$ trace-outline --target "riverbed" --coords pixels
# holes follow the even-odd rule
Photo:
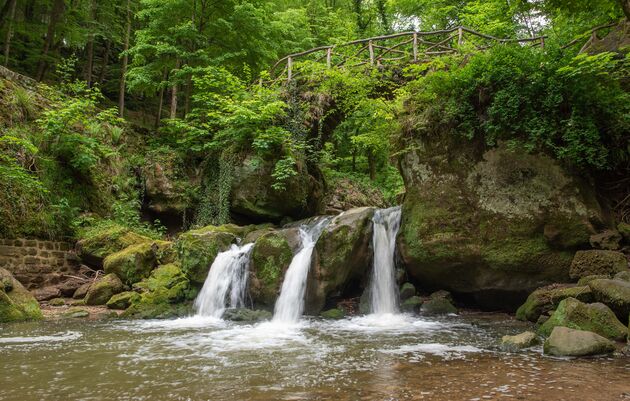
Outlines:
[[[200,317],[157,321],[92,321],[66,320],[0,325],[0,400],[352,400],[611,400],[630,399],[630,364],[627,358],[560,359],[543,356],[541,347],[514,354],[502,352],[498,345],[502,335],[518,333],[529,327],[504,314],[466,313],[435,318],[401,315],[364,316],[336,321],[305,319],[296,324],[261,323],[241,324]]]

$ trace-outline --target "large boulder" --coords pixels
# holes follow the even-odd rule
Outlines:
[[[556,282],[568,282],[570,266],[574,250],[587,245],[594,225],[604,225],[605,220],[593,190],[580,177],[570,174],[557,162],[545,155],[514,151],[503,145],[490,149],[465,141],[455,135],[437,133],[429,138],[416,141],[400,160],[400,169],[407,189],[402,211],[402,219],[398,242],[401,256],[409,274],[424,286],[435,289],[444,288],[472,299],[485,308],[515,310],[534,289]]]
[[[612,309],[620,320],[625,322],[630,313],[630,281],[619,279],[598,279],[590,282],[589,285],[593,293],[595,299],[600,302],[604,303]]]
[[[626,327],[619,321],[611,310],[605,305],[601,303],[587,304],[581,302],[574,298],[567,298],[560,302],[559,306],[553,314],[538,330],[539,334],[549,336],[555,326],[562,326],[582,330],[592,331],[600,335],[613,340],[622,340],[626,338],[628,333]]]
[[[37,300],[23,287],[21,283],[14,278],[10,272],[4,269],[0,268],[0,323],[41,319],[43,317]]]
[[[196,292],[191,288],[189,280],[178,265],[174,264],[161,265],[150,273],[152,274],[147,278],[134,285],[134,290],[140,293],[140,297],[133,297],[130,301],[130,305],[125,311],[122,316],[127,317],[147,319],[158,318],[167,318],[186,315],[191,311],[190,301],[196,296]]]
[[[85,297],[85,303],[88,305],[103,305],[107,303],[113,295],[123,292],[124,286],[119,277],[115,274],[111,273],[97,279],[89,288]]]
[[[166,259],[171,259],[172,243],[165,241],[153,241],[131,246],[106,257],[103,264],[105,273],[114,273],[126,284],[130,285],[139,281],[147,277],[158,264]]]
[[[308,279],[305,310],[307,314],[317,314],[321,311],[329,297],[342,295],[345,289],[352,283],[365,283],[371,269],[372,254],[371,250],[374,208],[364,207],[349,210],[333,218],[323,231],[317,242],[313,255],[313,261]]]
[[[620,248],[620,244],[622,237],[620,233],[616,230],[609,229],[597,234],[592,235],[589,241],[592,247],[596,249],[611,250],[617,250]]]
[[[567,298],[571,297],[583,302],[591,302],[593,298],[590,287],[586,286],[550,285],[536,290],[529,295],[526,301],[516,312],[516,318],[520,320],[534,322],[538,321],[540,316],[554,310],[561,301]]]
[[[613,275],[621,271],[628,270],[628,261],[624,254],[620,252],[607,250],[588,250],[584,251],[577,251],[571,263],[570,272],[571,279],[579,279],[591,275]]]
[[[289,242],[295,242],[295,237],[299,237],[298,229],[293,229],[285,229],[266,233],[257,238],[252,249],[250,260],[250,280],[249,285],[250,295],[254,303],[273,308],[281,287],[284,274],[289,266],[293,257],[293,250]]]
[[[94,267],[102,268],[104,259],[108,256],[131,246],[151,241],[148,237],[141,235],[124,226],[112,223],[101,228],[98,227],[86,230],[82,235],[76,245],[77,253],[85,263]]]
[[[615,346],[613,342],[595,333],[589,331],[577,330],[559,326],[554,328],[550,336],[544,343],[544,353],[555,356],[569,356],[576,357],[605,354],[611,353],[615,350]]]
[[[211,265],[218,253],[225,251],[236,241],[237,237],[232,226],[209,226],[203,228],[192,230],[181,234],[177,240],[175,245],[177,252],[178,258],[181,263],[182,270],[194,285],[200,286],[203,284],[207,276]]]
[[[248,155],[234,168],[232,179],[232,189],[230,193],[230,211],[243,219],[256,222],[263,221],[279,222],[285,217],[297,219],[318,214],[323,210],[323,194],[324,186],[319,171],[311,172],[303,162],[298,162],[296,166],[297,174],[288,178],[284,184],[285,189],[274,189],[275,179],[272,174],[277,160],[267,160],[255,155]]]

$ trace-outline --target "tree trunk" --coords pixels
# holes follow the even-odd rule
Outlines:
[[[370,180],[374,181],[376,178],[376,162],[374,152],[370,150],[369,152],[368,150],[368,160],[369,172]]]
[[[352,160],[351,171],[354,172],[356,171],[356,157],[357,151],[356,147],[353,147],[352,152]]]
[[[177,99],[178,93],[178,85],[175,81],[174,83],[171,90],[171,99],[170,114],[170,118],[172,119],[176,118],[177,113],[178,97]],[[180,66],[180,62],[181,61],[177,60],[175,70],[174,68],[173,73],[177,72],[179,70]]]
[[[119,113],[120,117],[124,117],[125,100],[126,78],[128,62],[128,57],[127,52],[129,48],[129,44],[131,32],[131,17],[130,0],[127,0],[126,7],[126,27],[125,34],[123,51],[124,51],[121,68],[121,75],[119,89],[119,100],[118,104],[119,108]]]
[[[186,92],[185,97],[184,117],[190,112],[191,104],[192,89],[193,89],[192,75],[187,78]]]
[[[620,0],[623,11],[627,19],[630,20],[630,0]]]
[[[5,39],[4,50],[4,66],[8,67],[9,63],[10,46],[11,42],[13,25],[13,21],[15,17],[15,12],[17,0],[8,0],[7,6],[9,6],[8,15],[8,22],[6,35]]]
[[[65,0],[54,0],[51,11],[44,46],[42,53],[42,58],[40,61],[37,72],[36,79],[40,82],[44,77],[48,63],[46,59],[53,43],[54,39],[56,26],[58,22],[65,10]]]
[[[163,107],[164,94],[165,90],[164,86],[161,86],[159,94],[159,100],[158,111],[156,116],[155,125],[155,126],[156,131],[159,127],[161,119]],[[162,82],[166,81],[167,77],[167,72],[165,69],[163,74],[162,81]]]
[[[106,39],[105,44],[105,48],[102,60],[101,68],[98,81],[101,87],[104,81],[107,69],[107,66],[109,62],[109,57],[111,45],[111,41]]]
[[[86,80],[88,87],[92,87],[93,72],[94,56],[94,42],[95,36],[93,30],[94,29],[90,29],[87,46],[87,53]],[[91,0],[90,5],[90,17],[95,24],[97,19],[96,8],[96,0]]]

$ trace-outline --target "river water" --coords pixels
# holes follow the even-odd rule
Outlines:
[[[269,322],[253,325],[228,323],[212,318],[194,318],[160,321],[55,321],[0,325],[0,400],[346,400],[611,400],[630,399],[630,363],[624,358],[555,359],[542,356],[540,349],[518,354],[501,353],[497,347],[500,336],[522,331],[524,326],[505,315],[469,314],[436,319],[396,315],[367,316],[338,321],[306,320],[291,325]]]

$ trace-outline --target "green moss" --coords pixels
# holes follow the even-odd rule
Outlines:
[[[343,309],[337,308],[333,308],[335,309],[330,309],[322,312],[321,311],[320,316],[326,319],[332,319],[336,320],[343,319],[345,316],[345,312]]]
[[[293,255],[292,251],[286,239],[281,233],[274,232],[260,236],[256,241],[252,250],[251,259],[251,271],[255,276],[256,282],[252,284],[251,289],[252,297],[255,302],[259,302],[266,305],[273,305],[280,287],[283,271],[288,267],[291,262]]]
[[[131,246],[151,241],[151,238],[136,233],[127,227],[115,223],[111,223],[103,226],[99,226],[86,230],[79,234],[78,249],[79,247],[81,255],[89,255],[94,257],[103,259],[108,256]]]
[[[48,304],[51,306],[61,306],[65,305],[65,300],[62,298],[55,298],[48,301]]]
[[[625,339],[628,333],[626,327],[619,321],[611,310],[605,305],[600,303],[594,304],[585,304],[574,298],[568,298],[561,301],[553,315],[538,329],[538,333],[545,336],[549,336],[555,326],[561,326],[579,330],[591,331],[607,338],[617,340],[621,340]]]
[[[412,296],[406,300],[401,304],[401,308],[403,312],[417,312],[420,307],[422,304],[422,299],[418,296]]]
[[[227,232],[227,226],[222,226],[222,230],[217,231],[217,227],[213,226],[209,226],[204,228],[186,232],[180,235],[176,242],[175,246],[182,269],[191,282],[198,285],[202,285],[206,278],[210,267],[219,252],[225,251],[237,238],[233,233]]]
[[[111,297],[109,301],[106,304],[107,307],[111,309],[120,309],[122,310],[128,308],[132,303],[140,300],[140,296],[138,293],[131,291],[127,291],[115,295]]]
[[[61,317],[70,318],[82,318],[87,317],[89,316],[89,312],[81,308],[75,307],[69,309],[61,315],[63,316]]]
[[[12,276],[6,269],[0,269],[0,279],[4,280],[5,284],[4,288],[9,288],[12,290],[6,291],[0,288],[0,323],[18,321],[37,320],[43,317],[38,303],[34,297],[16,280]],[[9,285],[6,284],[10,281]]]
[[[536,322],[540,316],[555,309],[558,304],[564,299],[571,297],[583,302],[591,302],[593,298],[592,292],[588,286],[561,287],[553,286],[549,286],[538,289],[531,293],[524,304],[516,311],[516,318],[520,320],[527,321]]]
[[[86,305],[103,305],[107,303],[112,296],[123,291],[123,285],[120,279],[115,274],[111,273],[101,277],[91,285],[85,297],[85,301]]]
[[[106,273],[115,273],[125,283],[129,285],[135,283],[148,276],[153,269],[160,262],[158,255],[166,258],[172,260],[173,258],[170,251],[172,247],[172,243],[164,241],[153,241],[139,244],[124,249],[107,257],[104,262],[104,269]]]

